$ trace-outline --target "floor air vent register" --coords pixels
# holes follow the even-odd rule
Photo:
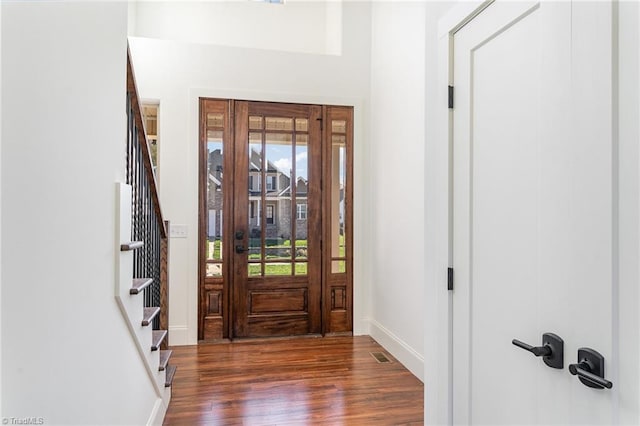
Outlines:
[[[369,352],[378,363],[390,363],[392,362],[384,353],[380,352]]]

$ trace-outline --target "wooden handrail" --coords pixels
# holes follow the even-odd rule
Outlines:
[[[127,46],[127,90],[133,109],[136,127],[140,141],[144,141],[141,145],[143,153],[143,159],[145,166],[146,173],[151,189],[151,194],[153,201],[153,205],[161,232],[162,238],[167,238],[167,231],[161,210],[157,187],[157,183],[151,159],[151,155],[140,104],[134,70],[133,69],[130,49]]]

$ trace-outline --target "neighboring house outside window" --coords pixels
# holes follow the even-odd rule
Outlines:
[[[270,191],[277,190],[277,183],[276,176],[267,176],[267,191]]]
[[[274,206],[272,205],[267,205],[266,216],[266,223],[269,224],[274,224]]]
[[[252,191],[260,191],[261,189],[261,181],[260,176],[261,175],[258,174],[254,175],[250,175],[249,178],[249,190]]]
[[[250,166],[248,180],[248,195],[249,199],[248,212],[249,232],[252,238],[258,238],[262,235],[269,239],[290,239],[295,231],[295,239],[306,239],[308,230],[306,222],[308,218],[307,194],[308,190],[308,183],[305,178],[298,176],[294,185],[290,176],[276,167],[271,161],[265,161],[259,152],[250,149]],[[297,221],[294,227],[291,221]],[[259,187],[264,186],[264,193]],[[261,167],[267,168],[264,172]],[[292,195],[292,189],[296,192]]]
[[[307,219],[307,204],[297,204],[297,219],[299,220],[303,220]]]

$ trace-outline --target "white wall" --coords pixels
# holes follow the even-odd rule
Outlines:
[[[316,54],[340,54],[342,28],[341,1],[310,1],[288,0],[283,4],[275,4],[247,1],[223,1],[203,2],[199,1],[139,2],[132,2],[132,8],[136,16],[135,30],[129,34],[135,36],[187,42]]]
[[[377,2],[373,4],[372,19],[371,100],[371,127],[369,144],[372,158],[371,168],[376,171],[370,180],[372,233],[367,237],[373,251],[371,261],[372,277],[371,290],[372,304],[371,335],[391,351],[419,378],[423,378],[423,334],[425,259],[424,230],[424,164],[425,130],[424,124],[425,106],[425,4],[405,2]]]
[[[2,305],[2,225],[1,227],[2,219],[2,201],[1,192],[2,185],[1,172],[0,174],[0,308]],[[2,332],[2,316],[0,313],[0,417],[2,417],[2,388]],[[2,153],[2,107],[0,101],[0,166],[2,162],[1,151]],[[0,99],[2,99],[2,77],[1,56],[0,59]],[[2,9],[0,6],[0,28],[1,30],[2,14]],[[0,46],[2,46],[2,33],[0,30]]]
[[[170,337],[172,344],[194,344],[197,340],[197,144],[198,96],[205,96],[292,102],[342,103],[355,105],[355,220],[354,329],[356,334],[369,333],[405,364],[417,377],[423,378],[423,335],[425,254],[424,229],[424,186],[425,42],[425,5],[421,3],[342,3],[342,55],[334,56],[281,52],[288,49],[286,43],[275,40],[266,49],[223,46],[232,42],[207,33],[200,41],[215,42],[216,46],[136,37],[130,40],[141,97],[160,101],[159,181],[164,213],[173,223],[189,226],[188,239],[173,239],[171,247],[171,276]],[[136,33],[185,40],[184,35],[153,32],[143,29],[158,18],[159,9],[146,9],[139,5],[135,12]],[[314,3],[305,3],[312,11],[319,6]]]
[[[2,416],[8,418],[40,417],[48,424],[145,424],[158,400],[114,299],[114,273],[118,242],[114,231],[116,211],[114,182],[124,180],[126,124],[125,101],[127,4],[120,2],[2,2],[2,248],[2,356],[1,361],[2,397]]]
[[[321,103],[353,105],[355,114],[355,187],[354,214],[355,218],[354,311],[354,331],[358,334],[368,334],[369,296],[369,268],[367,240],[370,234],[368,190],[372,172],[368,166],[369,147],[367,134],[370,69],[370,5],[366,3],[345,3],[342,12],[342,55],[307,54],[250,48],[198,44],[143,38],[131,38],[130,43],[140,96],[160,101],[159,134],[159,174],[160,196],[165,217],[173,223],[188,225],[187,239],[172,239],[170,253],[170,344],[193,344],[197,342],[198,251],[197,246],[198,166],[198,97],[213,97],[307,103]],[[142,10],[137,9],[137,31],[143,21]],[[265,5],[248,3],[259,8]]]

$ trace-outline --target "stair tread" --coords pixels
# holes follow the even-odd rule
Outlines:
[[[137,294],[153,283],[153,278],[134,278],[132,282],[132,286],[130,290],[130,294]]]
[[[120,246],[120,250],[123,251],[129,251],[136,250],[145,246],[143,241],[129,241],[131,242],[122,243]]]
[[[172,350],[161,350],[160,352],[159,371],[161,371],[165,370],[168,364],[168,363],[170,356],[171,358]]]
[[[172,384],[175,374],[177,367],[172,365],[168,365],[166,370],[166,374],[165,387],[170,387]]]
[[[153,320],[160,312],[160,307],[146,307],[145,306],[143,315],[142,326],[148,326]]]
[[[160,345],[165,338],[167,334],[167,330],[154,330],[152,334],[152,342],[151,351],[155,351],[159,349]]]

